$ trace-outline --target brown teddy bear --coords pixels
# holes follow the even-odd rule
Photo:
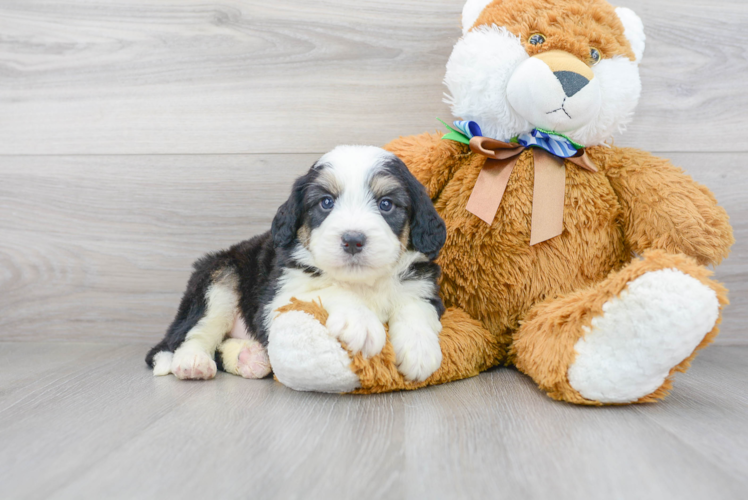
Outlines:
[[[424,383],[408,383],[398,372],[391,343],[372,360],[348,354],[324,329],[326,314],[319,304],[295,302],[281,311],[270,331],[269,356],[278,380],[296,389],[366,393],[415,388],[467,377],[499,364],[515,364],[554,399],[589,405],[649,402],[666,396],[675,371],[685,371],[696,352],[715,338],[727,293],[705,266],[720,263],[734,241],[727,215],[709,191],[667,161],[638,150],[612,146],[609,139],[631,119],[640,94],[639,65],[646,41],[641,21],[631,10],[613,7],[604,0],[468,0],[463,11],[463,34],[449,59],[445,81],[454,115],[461,118],[447,135],[429,134],[400,138],[387,145],[426,187],[447,227],[447,241],[437,262],[442,266],[441,295],[448,309],[442,318],[442,366]]]

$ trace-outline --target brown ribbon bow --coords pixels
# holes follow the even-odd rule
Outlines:
[[[565,159],[591,172],[597,172],[597,168],[587,155],[584,149],[578,150],[577,154],[569,158],[560,158],[540,148],[532,148],[534,163],[534,183],[531,234],[530,245],[535,245],[559,235],[563,232],[563,219],[565,184]],[[490,225],[494,220],[508,183],[512,171],[525,147],[514,143],[508,143],[485,137],[474,136],[470,141],[470,147],[472,151],[487,158],[474,187],[467,205],[466,209]]]

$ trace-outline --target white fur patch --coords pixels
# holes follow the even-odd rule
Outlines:
[[[689,356],[707,333],[711,331],[719,315],[719,303],[715,292],[694,278],[676,269],[666,269],[647,273],[628,284],[628,288],[603,305],[603,315],[592,320],[591,328],[585,329],[585,334],[575,345],[577,356],[568,371],[568,381],[586,399],[607,403],[628,403],[650,394],[662,385],[670,370]]]
[[[398,310],[389,323],[389,331],[392,344],[395,351],[398,369],[407,380],[420,382],[425,380],[440,367],[442,360],[442,353],[439,341],[439,334],[442,328],[437,312],[432,305],[421,301],[412,301]]]
[[[623,7],[619,7],[615,9],[616,13],[623,24],[625,30],[624,34],[629,41],[635,56],[637,63],[641,62],[645,48],[646,36],[644,32],[644,27],[642,22],[638,15],[633,10]]]
[[[487,6],[495,0],[467,0],[463,8],[462,15],[462,28],[463,36],[471,29],[486,6]]]
[[[480,26],[468,33],[457,42],[447,63],[444,83],[449,91],[444,102],[450,105],[454,116],[477,122],[480,126],[484,136],[506,141],[521,133],[530,131],[533,127],[528,121],[513,110],[509,104],[507,93],[507,86],[516,68],[529,58],[519,38],[504,28],[493,26]]]
[[[599,85],[601,97],[601,103],[599,112],[591,122],[577,130],[566,134],[573,140],[588,147],[602,144],[609,140],[615,133],[621,133],[625,131],[627,125],[632,119],[641,94],[641,82],[637,63],[625,57],[618,56],[610,59],[605,59],[592,68]]]
[[[345,307],[334,307],[332,312],[329,316],[326,324],[328,331],[342,342],[353,352],[361,352],[365,358],[370,358],[380,353],[386,342],[386,334],[384,326],[377,316],[367,307],[363,305],[353,305]]]
[[[427,261],[426,257],[419,252],[405,251],[394,267],[387,275],[368,283],[350,282],[341,282],[328,275],[313,276],[296,269],[285,269],[279,281],[279,288],[273,300],[265,309],[265,320],[268,327],[276,316],[278,308],[290,303],[291,298],[307,301],[321,300],[323,307],[331,314],[343,309],[361,306],[368,308],[383,324],[389,322],[392,315],[402,306],[416,300],[427,302],[434,293],[434,283],[428,280],[409,280],[401,281],[400,277],[413,263]]]
[[[301,311],[292,311],[281,315],[272,322],[269,332],[268,354],[275,375],[281,383],[295,390],[304,391],[333,392],[350,392],[360,386],[358,377],[351,371],[349,355],[341,346],[315,318]]]
[[[185,380],[205,380],[212,379],[217,374],[217,367],[212,355],[208,353],[195,344],[189,345],[185,342],[174,353],[170,370],[177,378]]]
[[[153,376],[163,376],[167,375],[171,373],[171,366],[173,355],[173,353],[169,351],[162,351],[155,354],[153,358]]]

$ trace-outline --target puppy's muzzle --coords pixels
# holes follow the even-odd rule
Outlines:
[[[345,232],[341,238],[342,242],[341,244],[345,252],[349,254],[354,255],[361,252],[364,247],[366,242],[366,238],[365,234],[358,232]]]

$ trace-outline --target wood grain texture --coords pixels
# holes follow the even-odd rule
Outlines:
[[[210,382],[183,382],[171,377],[153,378],[141,361],[147,345],[1,343],[0,351],[0,497],[32,499],[127,498],[233,498],[502,499],[557,499],[646,498],[689,500],[706,498],[743,499],[748,493],[748,427],[744,426],[748,413],[748,347],[715,347],[701,355],[687,374],[679,375],[672,396],[662,403],[633,407],[585,408],[554,402],[541,394],[530,380],[512,369],[497,369],[472,379],[414,392],[367,396],[342,396],[293,392],[270,379],[250,381],[224,374]]]
[[[324,151],[339,143],[383,144],[395,137],[437,129],[436,117],[450,118],[448,107],[442,103],[444,66],[459,35],[459,18],[463,0],[334,0],[309,2],[305,0],[245,1],[166,0],[155,2],[100,1],[0,0],[0,154],[275,153]],[[748,45],[748,13],[743,0],[722,0],[705,5],[701,0],[626,0],[623,4],[636,10],[644,20],[649,45],[641,67],[644,90],[636,119],[619,143],[656,151],[747,151],[744,118],[748,97],[744,90],[748,67],[743,48]]]
[[[218,250],[268,229],[277,207],[287,198],[293,179],[312,165],[318,155],[253,155],[161,156],[0,156],[0,302],[0,340],[70,339],[90,341],[120,339],[156,341],[170,322],[188,278],[192,262],[206,252]],[[748,217],[745,204],[748,182],[743,174],[742,154],[680,154],[670,155],[675,163],[685,167],[697,180],[709,186],[730,213],[738,241],[729,259],[717,269],[717,277],[731,289],[732,304],[726,311],[719,343],[748,343],[745,325],[748,320]]]
[[[0,337],[15,339],[47,338],[62,339],[157,339],[168,324],[191,271],[191,263],[207,251],[215,251],[267,230],[278,207],[288,196],[293,180],[309,168],[317,155],[287,155],[243,156],[225,155],[212,157],[190,156],[0,157],[0,301]]]

